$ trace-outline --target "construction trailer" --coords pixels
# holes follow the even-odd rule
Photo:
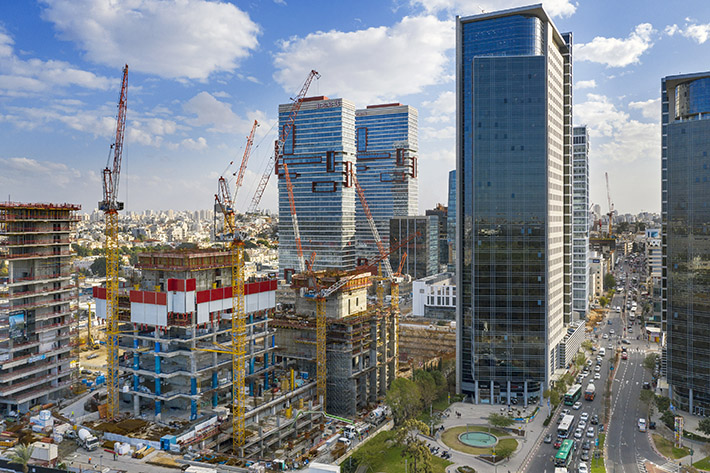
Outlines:
[[[343,416],[355,416],[358,411],[377,401],[383,395],[396,376],[396,359],[398,355],[395,333],[395,322],[389,309],[368,305],[367,291],[372,282],[372,274],[367,272],[354,276],[349,272],[326,270],[294,274],[291,286],[296,293],[295,310],[291,313],[279,313],[270,325],[276,328],[277,354],[287,364],[307,373],[309,377],[316,377],[316,299],[306,291],[312,286],[329,287],[335,284],[342,278],[349,278],[347,284],[326,298],[326,348],[327,382],[326,409],[328,413]]]
[[[71,365],[78,357],[71,340],[76,330],[75,309],[76,285],[72,277],[71,258],[71,244],[77,220],[76,212],[82,207],[71,204],[40,204],[5,202],[0,204],[0,258],[9,262],[8,304],[0,308],[0,411],[4,414],[26,412],[34,406],[47,403],[53,399],[62,398],[70,387],[75,370]]]
[[[167,423],[174,419],[196,421],[213,415],[232,402],[232,360],[230,354],[202,351],[206,348],[229,344],[232,316],[231,257],[228,251],[202,250],[141,253],[137,267],[142,272],[139,284],[119,295],[121,400],[121,408],[137,418],[152,413],[154,420]],[[261,458],[304,432],[315,430],[322,418],[317,411],[297,418],[291,418],[292,406],[311,408],[315,389],[314,380],[294,380],[276,356],[276,334],[271,322],[275,309],[276,280],[271,279],[252,279],[245,282],[246,335],[247,346],[244,364],[247,395],[246,440],[237,456]],[[227,422],[197,436],[201,447],[222,451],[231,448],[231,424]],[[105,289],[97,286],[94,290],[98,318],[105,318]]]

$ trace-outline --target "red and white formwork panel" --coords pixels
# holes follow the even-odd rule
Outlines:
[[[232,287],[196,291],[196,279],[168,279],[168,292],[140,291],[130,290],[131,322],[136,324],[166,327],[168,323],[168,313],[188,314],[196,312],[196,323],[199,325],[208,323],[211,319],[210,314],[221,313],[223,318],[230,318],[232,313],[223,313],[232,309]],[[245,283],[245,310],[247,314],[275,308],[276,304],[275,298],[277,285],[277,280],[268,280],[259,282]],[[96,304],[96,313],[99,318],[106,319],[106,289],[101,287],[93,287],[93,293]]]

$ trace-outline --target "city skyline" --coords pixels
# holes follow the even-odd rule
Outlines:
[[[361,108],[371,104],[399,101],[420,110],[420,209],[431,208],[447,199],[445,181],[454,164],[454,16],[524,5],[532,2],[480,2],[475,6],[456,1],[339,4],[317,3],[318,15],[306,15],[297,3],[263,2],[247,6],[192,0],[165,9],[164,4],[148,0],[122,6],[52,0],[39,3],[21,2],[5,5],[0,20],[0,62],[5,72],[0,78],[0,170],[0,186],[5,198],[18,201],[71,201],[90,212],[101,197],[99,177],[114,129],[121,66],[129,64],[128,122],[121,196],[128,210],[167,208],[201,209],[210,206],[217,177],[232,159],[238,163],[253,119],[261,121],[241,198],[247,201],[273,147],[277,105],[292,96],[311,68],[322,73],[311,94],[345,98]],[[653,8],[639,8],[644,2],[574,2],[560,0],[543,2],[559,30],[575,33],[575,124],[590,126],[590,200],[606,210],[605,172],[609,172],[615,209],[630,213],[660,211],[660,117],[658,79],[674,71],[690,73],[705,69],[695,59],[707,53],[710,26],[701,22],[710,10],[702,1],[685,2],[682,9],[658,2]],[[276,187],[273,175],[262,206],[276,210]],[[623,186],[621,176],[635,176],[634,186]],[[210,36],[199,34],[209,26]],[[237,202],[241,211],[249,202]]]

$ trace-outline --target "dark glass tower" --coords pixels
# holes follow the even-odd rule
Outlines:
[[[710,71],[706,73],[671,76],[662,79],[662,248],[663,252],[662,293],[663,320],[667,333],[667,376],[673,404],[682,409],[698,415],[710,415],[710,96]]]
[[[560,35],[540,5],[457,19],[457,225],[456,234],[458,299],[457,304],[457,390],[472,395],[476,403],[501,402],[515,396],[525,403],[538,399],[564,361],[558,357],[558,346],[565,334],[565,324],[571,309],[571,34]]]

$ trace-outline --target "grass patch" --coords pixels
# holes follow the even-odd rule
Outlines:
[[[599,458],[594,458],[593,454],[590,463],[590,473],[606,473],[605,465],[604,464],[603,449],[605,438],[605,434],[601,433],[603,434],[599,434],[599,446],[597,447],[600,454]]]
[[[682,458],[686,456],[690,453],[688,448],[678,448],[674,446],[674,443],[666,439],[658,434],[652,434],[652,437],[656,446],[660,453],[667,458],[676,459]]]
[[[353,455],[359,462],[369,460],[372,471],[387,473],[405,473],[405,459],[402,455],[402,448],[394,445],[393,438],[395,433],[391,431],[381,432],[371,439]],[[445,473],[447,467],[453,463],[436,456],[432,456],[433,473]]]
[[[710,471],[710,456],[705,458],[704,458],[694,463],[693,466],[700,470],[706,471]]]
[[[459,426],[447,430],[443,432],[441,439],[446,445],[455,450],[470,454],[477,455],[492,454],[493,448],[489,447],[485,448],[469,446],[459,441],[458,436],[467,431],[465,426]],[[503,437],[510,437],[509,433],[493,428],[490,433],[499,437],[499,441],[497,446],[508,446],[517,449],[518,443],[514,438],[500,438]],[[488,432],[488,428],[481,426],[470,426],[468,431],[483,431]]]

